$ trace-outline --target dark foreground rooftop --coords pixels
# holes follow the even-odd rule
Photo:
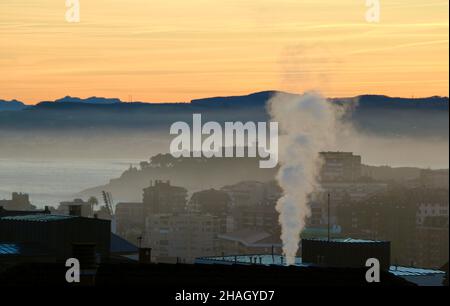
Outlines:
[[[158,287],[237,287],[247,288],[250,286],[264,288],[275,287],[326,286],[412,286],[412,284],[397,276],[383,272],[381,276],[381,284],[368,284],[365,279],[366,269],[321,268],[317,267],[292,267],[255,265],[224,265],[148,264],[118,263],[116,264],[103,264],[98,268],[95,281],[97,287],[121,286]],[[41,286],[66,287],[71,285],[65,282],[66,269],[64,264],[45,264],[29,263],[16,266],[6,267],[0,267],[0,286]]]

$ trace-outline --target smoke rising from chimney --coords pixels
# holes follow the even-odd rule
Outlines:
[[[300,235],[305,226],[305,220],[311,214],[308,202],[309,195],[315,190],[318,184],[318,177],[321,167],[319,152],[334,149],[336,136],[337,124],[342,112],[330,103],[317,92],[308,92],[300,97],[287,94],[277,94],[269,102],[268,106],[273,121],[279,122],[280,133],[279,142],[279,156],[280,168],[276,178],[283,191],[283,196],[278,200],[277,209],[282,230],[281,238],[283,242],[283,252],[286,257],[287,265],[294,265],[300,239]]]

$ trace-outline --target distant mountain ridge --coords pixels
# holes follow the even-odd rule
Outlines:
[[[83,99],[76,97],[66,96],[66,97],[59,99],[58,99],[53,102],[58,103],[78,103],[99,104],[109,104],[122,103],[121,99],[114,98],[92,97],[86,98],[88,99]]]
[[[264,121],[270,118],[266,106],[268,101],[276,94],[285,95],[290,97],[301,96],[295,94],[273,91],[264,91],[242,96],[216,97],[192,100],[189,104],[185,102],[175,103],[165,103],[123,102],[118,99],[93,97],[86,99],[67,97],[51,102],[44,102],[31,106],[24,106],[19,102],[6,102],[6,105],[19,105],[13,112],[0,112],[0,130],[72,130],[76,131],[97,128],[111,129],[117,131],[123,129],[145,130],[152,129],[167,130],[173,122],[180,121],[191,122],[193,113],[202,113],[204,120],[213,120],[218,122],[233,121]],[[409,98],[400,98],[377,95],[364,95],[351,98],[329,98],[331,103],[352,105],[352,111],[347,115],[355,127],[362,132],[387,136],[419,136],[448,138],[448,121],[449,97]]]
[[[2,100],[0,98],[0,111],[16,111],[21,110],[27,107],[25,104],[19,101],[15,100],[15,99],[10,101]]]
[[[220,107],[243,106],[247,107],[264,106],[274,95],[279,94],[290,96],[301,96],[298,94],[276,91],[263,91],[246,95],[234,96],[227,96],[211,97],[199,99],[194,99],[189,102],[182,101],[178,102],[124,102],[117,98],[91,97],[85,99],[77,97],[68,96],[52,101],[44,101],[40,102],[35,105],[28,105],[20,101],[14,100],[10,101],[0,100],[0,110],[21,110],[27,107],[31,108],[44,106],[46,108],[53,104],[56,109],[59,105],[68,103],[75,104],[102,105],[110,105],[125,104],[129,106],[142,106],[142,104],[159,105],[179,105],[177,104],[207,107]],[[362,107],[377,108],[381,106],[393,108],[420,108],[448,110],[449,97],[434,96],[421,98],[409,98],[393,97],[382,95],[361,95],[355,97],[329,98],[328,100],[335,103],[339,103],[358,102]]]

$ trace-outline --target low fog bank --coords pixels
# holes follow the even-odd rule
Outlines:
[[[134,160],[138,159],[147,160],[151,156],[161,153],[169,153],[169,147],[172,137],[168,131],[139,132],[133,131],[122,132],[114,131],[98,131],[94,130],[81,133],[77,132],[54,132],[38,133],[0,132],[0,158],[8,159],[126,159]],[[337,148],[342,151],[351,151],[362,156],[364,164],[373,165],[387,165],[395,167],[402,167],[406,166],[437,169],[449,167],[449,143],[448,139],[425,137],[397,136],[384,137],[351,131],[339,131],[337,139]]]
[[[340,151],[350,151],[362,156],[363,163],[369,165],[377,166],[406,167],[412,167],[438,169],[449,168],[449,143],[448,139],[437,138],[401,136],[395,137],[383,137],[352,132],[350,133],[344,133],[339,136],[337,145]]]
[[[84,103],[45,103],[19,111],[0,111],[0,158],[73,159],[140,159],[145,160],[158,153],[167,153],[172,138],[169,134],[171,124],[177,121],[192,122],[192,114],[197,113],[201,114],[203,123],[212,120],[222,124],[227,121],[268,121],[267,101],[278,92],[262,92],[245,96],[212,98],[193,101],[185,104],[166,104],[120,103],[105,105],[91,105]],[[449,134],[448,98],[433,97],[424,99],[406,99],[381,96],[362,96],[354,98],[328,100],[332,103],[342,104],[351,108],[345,117],[346,123],[337,132],[336,139],[339,150],[352,151],[362,156],[364,164],[375,165],[388,165],[396,167],[410,166],[428,168],[449,168]],[[298,98],[298,95],[282,93],[292,98]],[[296,124],[303,124],[300,120]]]

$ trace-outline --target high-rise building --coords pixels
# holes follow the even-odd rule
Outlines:
[[[148,216],[146,220],[146,228],[144,236],[146,246],[152,248],[152,256],[156,262],[175,262],[179,261],[189,263],[193,263],[196,257],[208,256],[216,254],[216,242],[218,231],[218,225],[217,218],[211,215],[196,214],[192,213],[186,213],[182,214],[156,214]]]
[[[164,182],[157,179],[151,186],[143,190],[143,197],[144,215],[148,216],[152,214],[181,213],[185,211],[186,205],[187,190],[184,188],[170,185],[170,181]]]
[[[279,220],[279,215],[276,209],[276,201],[269,201],[269,200],[255,205],[247,206],[233,207],[231,216],[233,220],[233,230],[252,229],[260,229],[272,234],[280,232]]]
[[[223,187],[221,190],[226,192],[230,196],[233,206],[250,206],[259,204],[268,200],[278,199],[281,195],[282,191],[275,181],[266,182],[250,181],[245,181],[236,184]]]
[[[270,233],[279,232],[278,217],[278,213],[275,208],[277,201],[282,196],[282,190],[275,181],[266,182],[246,181],[240,183],[222,188],[230,197],[232,201],[231,217],[232,221],[232,225],[229,231],[234,231],[244,229],[261,229]]]
[[[323,161],[323,164],[320,176],[320,180],[323,182],[351,182],[356,181],[360,179],[362,175],[362,171],[361,156],[355,155],[350,152],[321,152],[320,155]]]
[[[188,211],[192,213],[207,214],[217,217],[219,225],[219,233],[226,233],[228,230],[229,218],[231,206],[231,199],[229,195],[225,192],[220,190],[210,189],[196,192],[192,195],[188,205]]]

